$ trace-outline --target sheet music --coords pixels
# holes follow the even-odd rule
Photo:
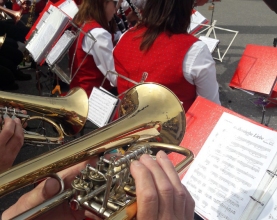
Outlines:
[[[254,124],[227,113],[223,114],[209,136],[201,150],[182,181],[183,184],[188,188],[196,203],[196,211],[208,219],[214,220],[219,219],[233,220],[234,219],[240,219],[241,215],[252,196],[277,151],[277,137],[276,132],[270,130]]]
[[[115,109],[118,102],[118,98],[115,97],[95,87],[94,87],[91,94],[89,98],[89,108],[88,119],[94,123],[98,126],[101,127],[105,125],[109,122],[111,116]]]
[[[51,38],[51,35],[48,33],[54,33],[55,29],[52,24],[47,24],[49,25],[45,25],[45,28],[41,29],[40,33],[28,43],[26,47],[31,54],[34,60],[37,61],[38,61],[40,56],[43,52],[44,50]]]
[[[56,39],[61,33],[69,20],[69,16],[68,18],[64,13],[54,6],[51,5],[48,10],[48,12],[45,12],[46,16],[42,18],[47,20],[42,21],[42,24],[38,30],[29,42],[27,43],[26,48],[30,53],[35,61],[39,63],[44,59],[46,55],[49,51],[52,45]]]
[[[65,0],[65,2],[64,2],[60,5],[57,7],[59,8],[65,13],[73,19],[74,15],[75,16],[79,9],[78,8],[76,4],[73,0]]]
[[[191,16],[191,22],[189,27],[188,32],[189,33],[193,32],[198,26],[208,20],[200,13],[201,12],[195,11]]]
[[[45,14],[44,12],[41,18],[37,24],[36,27],[37,30],[39,30],[44,23],[46,21],[50,14],[48,14],[50,13],[46,11]]]
[[[57,42],[53,48],[52,49],[47,56],[46,60],[49,65],[53,65],[64,53],[69,47],[75,38],[75,36],[71,31],[67,30],[66,30],[59,40]]]
[[[210,52],[213,53],[214,50],[219,43],[219,40],[217,39],[212,38],[204,36],[200,36],[199,39],[205,43],[207,45]]]

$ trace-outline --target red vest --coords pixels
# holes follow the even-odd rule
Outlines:
[[[143,72],[147,72],[148,76],[145,82],[155,82],[163,85],[173,91],[183,104],[185,110],[186,112],[196,98],[196,87],[188,82],[184,77],[183,72],[183,61],[186,54],[189,49],[197,40],[194,36],[187,34],[175,34],[170,37],[165,34],[160,34],[156,39],[148,52],[143,52],[139,50],[141,39],[136,36],[140,36],[146,29],[132,29],[124,34],[116,46],[113,53],[114,55],[115,67],[117,72],[137,82],[140,82]],[[134,86],[133,84],[119,77],[117,84],[119,94]]]
[[[94,86],[99,87],[103,81],[104,77],[103,73],[98,69],[91,54],[87,55],[82,48],[82,44],[85,34],[81,32],[71,47],[69,51],[70,61],[69,65],[71,66],[72,60],[73,59],[72,75],[74,74],[79,67],[79,69],[70,84],[70,89],[75,87],[79,87],[83,88],[86,92],[89,97],[92,90]],[[96,21],[92,21],[85,24],[82,30],[86,33],[95,28],[102,28]],[[112,89],[111,88],[110,84],[108,79],[106,79],[103,87],[108,90]],[[74,58],[75,47],[76,48],[76,53]],[[87,57],[84,59],[85,56]],[[77,49],[76,47],[77,43]]]

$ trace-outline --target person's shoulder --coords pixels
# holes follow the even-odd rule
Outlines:
[[[90,32],[95,38],[102,37],[109,37],[109,38],[111,37],[111,33],[108,32],[108,31],[101,27],[95,27],[97,28],[93,28]]]

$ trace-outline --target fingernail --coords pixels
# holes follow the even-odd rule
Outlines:
[[[20,119],[18,118],[14,118],[14,121],[17,123],[21,123]]]
[[[168,156],[167,155],[164,151],[160,150],[158,153],[158,155],[160,158],[165,160],[169,160]]]
[[[143,159],[152,160],[154,159],[149,155],[148,154],[144,154],[140,157],[143,157]]]
[[[135,166],[140,166],[141,164],[139,161],[135,160],[134,160],[130,163]]]

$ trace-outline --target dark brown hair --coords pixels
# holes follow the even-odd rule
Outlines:
[[[160,34],[164,32],[169,36],[173,34],[179,34],[183,33],[184,34],[188,33],[188,29],[191,21],[191,16],[194,3],[194,0],[147,0],[144,8],[142,12],[142,20],[138,24],[138,28],[146,27],[147,28],[146,32],[142,35],[143,38],[140,46],[140,50],[148,51],[151,46],[155,40],[158,36]]]
[[[115,33],[116,29],[116,24],[113,18],[109,23],[107,20],[105,12],[104,3],[111,0],[82,0],[82,2],[80,6],[79,5],[79,10],[75,16],[73,20],[74,23],[80,27],[84,22],[88,22],[89,21],[94,20],[98,23],[106,30],[111,33]]]

